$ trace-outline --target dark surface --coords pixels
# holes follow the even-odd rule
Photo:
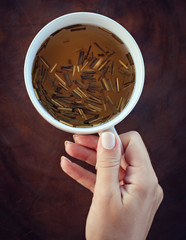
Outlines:
[[[112,18],[124,26],[135,38],[143,54],[146,68],[146,76],[144,89],[139,102],[130,115],[122,122],[116,126],[119,134],[130,130],[136,130],[140,132],[148,148],[156,172],[165,194],[164,200],[156,216],[148,237],[149,240],[177,240],[186,239],[184,234],[185,200],[185,155],[184,150],[186,129],[185,124],[185,90],[186,84],[184,67],[185,59],[184,47],[185,35],[185,1],[174,1],[168,0],[160,1],[142,0],[136,1],[90,0],[58,1],[0,0],[0,70],[1,74],[0,87],[0,239],[7,240],[30,239],[34,240],[45,239],[62,239],[66,240],[75,239],[84,239],[84,230],[86,218],[91,201],[92,194],[65,175],[59,167],[60,157],[64,152],[64,143],[65,139],[72,140],[72,135],[54,128],[41,118],[32,105],[28,97],[24,84],[23,71],[24,57],[31,41],[37,32],[47,23],[57,17],[67,13],[78,11],[90,11],[100,13]]]

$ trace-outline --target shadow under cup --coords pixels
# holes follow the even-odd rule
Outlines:
[[[34,106],[41,116],[51,124],[59,129],[63,130],[67,132],[79,134],[86,134],[99,133],[112,128],[118,123],[122,121],[132,110],[138,101],[142,91],[144,83],[144,76],[145,74],[143,58],[139,48],[137,44],[133,38],[128,31],[119,24],[113,20],[109,18],[102,15],[93,13],[80,12],[78,13],[73,13],[62,16],[56,19],[49,23],[43,28],[40,31],[33,40],[29,48],[25,59],[24,72],[25,83],[28,94]],[[133,91],[129,101],[122,111],[112,119],[106,122],[96,126],[86,127],[72,127],[62,123],[57,120],[48,113],[40,103],[37,98],[35,94],[32,82],[32,69],[34,60],[37,53],[43,42],[53,33],[62,28],[76,24],[92,25],[104,28],[115,34],[118,38],[122,40],[129,51],[132,57],[134,63],[135,69],[135,83]]]

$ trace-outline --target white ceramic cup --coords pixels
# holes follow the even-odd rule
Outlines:
[[[67,132],[78,134],[87,134],[100,133],[104,131],[111,131],[117,134],[115,130],[114,126],[123,120],[132,110],[138,101],[142,91],[144,83],[144,78],[145,74],[144,63],[140,50],[136,42],[127,30],[119,24],[113,20],[105,16],[99,14],[87,12],[78,12],[65,15],[55,19],[42,28],[32,41],[30,45],[25,59],[24,72],[25,83],[28,94],[34,106],[44,119],[57,128],[63,130]],[[68,126],[60,122],[52,117],[44,108],[39,102],[36,97],[33,87],[32,82],[32,68],[35,57],[37,52],[41,45],[51,34],[60,29],[75,24],[89,24],[101,27],[107,29],[119,37],[123,41],[125,45],[128,49],[133,59],[135,68],[135,86],[129,101],[122,111],[119,114],[109,121],[97,126],[84,128],[78,127],[74,127]]]

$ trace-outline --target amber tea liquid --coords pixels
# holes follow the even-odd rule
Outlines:
[[[133,60],[128,50],[119,38],[106,29],[91,25],[74,25],[62,29],[51,35],[41,46],[36,55],[33,66],[32,75],[33,86],[36,96],[44,108],[57,120],[67,125],[75,127],[87,127],[99,125],[111,119],[121,112],[126,105],[130,98],[135,84],[135,70]]]

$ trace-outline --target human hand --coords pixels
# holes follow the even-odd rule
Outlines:
[[[97,158],[97,175],[93,174],[74,163],[70,162],[66,157],[62,157],[61,166],[66,173],[78,182],[93,192],[93,198],[87,219],[86,228],[86,238],[89,240],[121,240],[145,240],[153,220],[155,214],[163,198],[163,193],[151,164],[150,159],[144,144],[139,134],[135,132],[130,132],[119,135],[124,148],[124,157],[121,159],[121,147],[117,138],[110,131],[102,134],[100,138],[92,135],[77,135],[74,137],[75,143],[66,142],[65,147],[67,153],[71,156],[84,161],[95,166]],[[125,165],[125,160],[128,165]]]

